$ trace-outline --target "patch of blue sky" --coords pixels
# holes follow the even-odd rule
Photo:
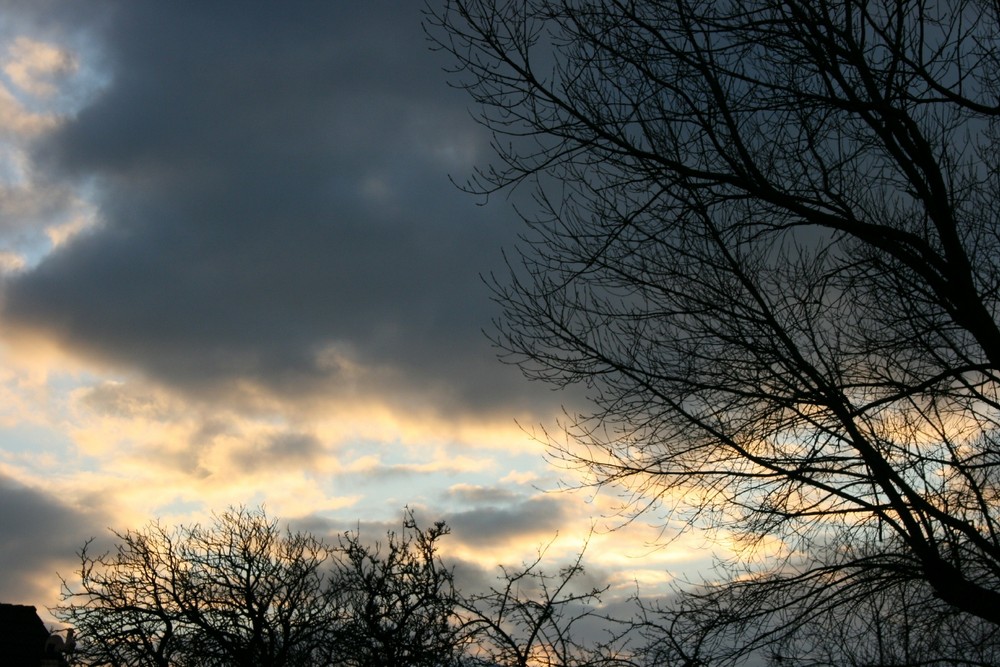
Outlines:
[[[31,269],[51,252],[60,238],[65,238],[67,229],[78,230],[93,221],[93,207],[87,203],[95,200],[93,184],[84,178],[72,183],[57,184],[37,182],[32,157],[33,143],[87,106],[111,81],[110,73],[100,65],[102,59],[93,40],[82,32],[54,35],[33,33],[31,26],[19,27],[12,19],[0,33],[0,103],[5,96],[9,101],[5,110],[8,126],[0,128],[0,206],[8,220],[0,222],[0,252],[16,254],[18,269]]]
[[[65,433],[57,429],[25,422],[20,422],[9,426],[0,426],[0,460],[31,475],[40,478],[78,473],[87,470],[93,471],[98,469],[95,462],[79,455],[77,446]]]
[[[162,519],[177,517],[183,517],[202,514],[206,511],[206,506],[204,502],[185,498],[178,496],[167,502],[162,504],[155,508],[152,513],[155,518]]]

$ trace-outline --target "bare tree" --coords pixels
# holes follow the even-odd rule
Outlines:
[[[313,536],[283,531],[262,511],[237,508],[218,514],[211,525],[182,526],[171,530],[155,522],[141,529],[114,533],[118,541],[114,552],[93,555],[86,544],[80,553],[79,585],[63,579],[63,604],[53,610],[58,619],[74,627],[79,635],[77,659],[87,665],[116,667],[205,665],[290,666],[327,664],[333,614],[324,569],[332,550]]]
[[[89,542],[80,552],[79,585],[63,579],[63,604],[52,611],[80,634],[76,662],[91,667],[285,666],[294,667],[446,667],[457,664],[460,651],[455,612],[458,599],[451,570],[438,557],[439,540],[449,532],[443,522],[422,530],[409,510],[405,515],[401,533],[389,532],[382,543],[366,544],[357,532],[345,533],[334,547],[307,533],[284,532],[261,510],[238,508],[219,514],[211,525],[167,528],[155,522],[140,530],[113,533],[118,541],[114,552],[92,555]]]
[[[584,582],[583,550],[576,559],[553,574],[541,568],[546,549],[541,549],[537,559],[518,568],[501,566],[497,585],[484,592],[473,592],[460,597],[457,616],[465,646],[466,661],[462,664],[474,667],[639,667],[629,643],[630,635],[635,628],[633,622],[611,618],[601,606],[601,596],[608,589],[591,586]]]
[[[740,583],[725,594],[765,595],[770,620],[744,630],[772,635],[791,594],[817,609],[852,604],[855,596],[925,585],[935,613],[1000,624],[1000,432],[1000,325],[1000,3],[977,0],[802,0],[450,0],[428,12],[429,34],[455,57],[454,81],[469,91],[494,139],[497,161],[468,184],[477,193],[527,186],[535,194],[518,260],[496,290],[505,309],[498,342],[529,377],[589,387],[595,410],[570,420],[571,444],[552,443],[554,457],[589,474],[589,483],[625,488],[626,512],[657,512],[727,534],[742,547],[733,566]]]
[[[927,582],[912,579],[888,583],[879,571],[856,567],[847,574],[837,570],[836,577],[819,567],[792,577],[786,573],[765,577],[757,576],[679,589],[676,597],[663,600],[638,600],[641,612],[631,631],[641,636],[639,652],[649,664],[723,665],[766,664],[776,667],[983,667],[1000,664],[1000,628],[987,620],[954,611],[954,607],[936,597]]]
[[[440,539],[450,532],[442,521],[427,529],[420,528],[412,512],[407,510],[400,533],[388,532],[385,542],[370,545],[363,542],[358,532],[348,533],[342,536],[333,573],[337,613],[337,657],[345,667],[447,667],[457,664],[460,652],[454,614],[458,599],[451,569],[443,564],[438,553]]]
[[[793,624],[797,630],[793,633],[783,633],[780,640],[769,646],[766,652],[773,667],[861,667],[889,666],[984,667],[1000,664],[1000,627],[979,618],[955,614],[934,597],[930,587],[922,582],[908,582],[904,585],[886,587],[874,580],[870,588],[863,582],[854,582],[853,590],[841,591],[852,598],[847,603],[813,609],[806,605],[789,608],[777,626]]]

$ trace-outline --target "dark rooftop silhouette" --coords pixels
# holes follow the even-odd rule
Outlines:
[[[67,665],[66,661],[59,655],[46,656],[46,647],[50,634],[39,617],[35,606],[0,603],[0,655],[6,667],[62,667]]]

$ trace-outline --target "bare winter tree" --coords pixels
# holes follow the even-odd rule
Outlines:
[[[733,629],[734,594],[770,619],[742,628],[764,643],[802,627],[781,622],[782,610],[832,609],[877,592],[914,590],[927,619],[946,615],[1000,624],[1000,431],[1000,326],[1000,3],[983,0],[784,1],[766,0],[450,0],[428,14],[429,33],[455,60],[454,82],[468,90],[493,134],[497,160],[469,183],[481,194],[518,186],[532,188],[536,207],[522,212],[529,224],[509,279],[496,288],[505,310],[498,341],[528,376],[563,385],[583,383],[597,409],[570,421],[571,445],[553,443],[554,456],[589,473],[591,483],[626,488],[630,511],[652,510],[733,536],[744,549],[733,566],[740,585],[716,590],[690,611],[718,608],[716,640]]]
[[[76,659],[87,666],[130,667],[171,667],[202,665],[293,666],[329,664],[333,611],[324,568],[333,551],[311,535],[284,532],[264,512],[239,508],[220,513],[212,524],[168,529],[156,522],[141,529],[115,533],[118,542],[113,552],[94,555],[86,545],[80,552],[79,585],[64,580],[63,604],[53,610],[58,619],[76,628],[79,636]]]
[[[800,606],[794,612],[790,609],[779,625],[792,623],[791,614],[796,612],[800,618],[793,620],[798,631],[783,636],[765,651],[774,667],[820,667],[825,666],[864,667],[899,665],[988,666],[1000,664],[1000,627],[979,618],[950,613],[935,602],[928,586],[915,582],[889,587],[874,579],[871,589],[858,582],[849,602],[816,610]]]
[[[601,607],[601,597],[607,588],[596,588],[583,582],[583,551],[574,562],[563,567],[554,574],[542,569],[543,549],[537,559],[518,568],[501,566],[496,586],[486,591],[461,595],[457,610],[457,624],[465,641],[466,667],[639,667],[628,644],[634,626],[631,622],[610,618]]]
[[[443,522],[422,530],[408,511],[400,533],[390,532],[383,543],[366,544],[357,532],[343,534],[335,547],[309,534],[284,532],[263,511],[238,508],[219,514],[211,525],[167,528],[155,522],[140,530],[116,532],[116,551],[93,556],[87,544],[80,553],[79,583],[63,582],[63,604],[52,611],[61,621],[75,627],[80,637],[75,663],[89,667],[394,667],[446,667],[457,664],[461,648],[454,616],[458,602],[451,571],[438,557],[438,540],[449,532]]]
[[[441,561],[438,551],[440,539],[449,533],[448,527],[441,521],[426,529],[420,528],[412,512],[406,512],[401,533],[390,532],[382,543],[366,544],[357,531],[342,536],[333,572],[337,613],[337,664],[347,667],[448,667],[459,664],[460,642],[454,622],[458,596],[455,590],[452,570]]]
[[[671,664],[693,665],[752,664],[779,667],[947,667],[984,667],[1000,664],[1000,628],[987,620],[958,612],[935,597],[932,588],[921,580],[890,581],[879,571],[866,572],[860,566],[835,578],[818,568],[792,577],[788,572],[733,580],[728,583],[685,588],[673,600],[639,600],[640,616],[628,629],[642,639],[635,642],[646,665]]]

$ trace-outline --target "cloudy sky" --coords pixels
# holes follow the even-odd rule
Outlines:
[[[0,0],[0,601],[45,606],[56,602],[57,572],[71,573],[74,552],[87,538],[150,520],[194,521],[231,504],[265,504],[270,513],[303,525],[378,531],[398,523],[404,504],[453,525],[449,555],[483,567],[522,560],[559,533],[551,559],[571,555],[593,523],[599,525],[586,562],[615,586],[656,585],[706,562],[695,537],[651,553],[657,530],[641,524],[611,535],[603,532],[614,494],[548,493],[572,476],[545,463],[542,448],[525,433],[540,423],[552,428],[563,404],[572,409],[573,397],[524,381],[517,370],[500,364],[485,334],[496,312],[480,276],[503,268],[501,249],[512,247],[520,227],[509,201],[500,196],[485,206],[452,185],[490,159],[489,138],[471,119],[468,99],[446,85],[445,56],[431,51],[422,30],[420,2],[329,0],[325,2]]]

